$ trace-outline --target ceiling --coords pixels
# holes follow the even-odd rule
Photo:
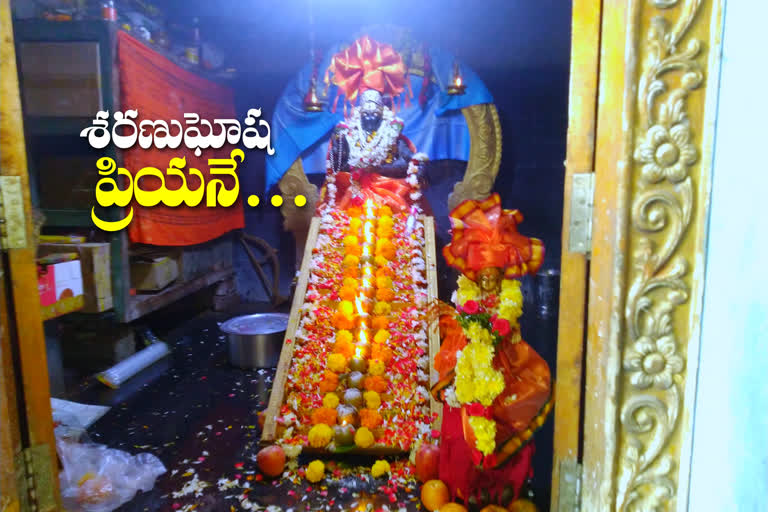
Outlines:
[[[452,53],[475,69],[489,71],[534,68],[553,68],[568,69],[570,41],[570,0],[287,0],[281,1],[237,0],[162,0],[170,16],[177,22],[196,15],[200,17],[204,37],[216,43],[238,61],[240,69],[244,66],[267,73],[282,73],[299,69],[309,58],[310,18],[314,18],[317,49],[322,49],[349,38],[365,26],[375,24],[394,24],[410,28],[414,37]]]

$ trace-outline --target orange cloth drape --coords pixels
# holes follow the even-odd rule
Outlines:
[[[204,79],[179,67],[164,57],[123,32],[118,32],[118,49],[121,110],[137,109],[141,120],[178,120],[184,127],[184,113],[194,113],[210,121],[217,118],[235,119],[235,111],[232,90]],[[243,203],[239,199],[232,207],[207,207],[204,202],[196,207],[181,206],[173,208],[160,204],[149,209],[133,203],[134,218],[129,227],[129,235],[132,242],[160,245],[179,246],[197,244],[208,241],[232,230],[244,227]],[[177,149],[143,149],[137,144],[124,152],[124,166],[134,174],[144,167],[154,167],[164,171],[173,157],[186,157],[186,169],[197,168],[208,179],[208,158],[229,158],[232,147],[225,146],[220,149],[204,149],[199,157],[183,144]],[[180,185],[179,177],[166,177],[166,188],[173,189]],[[189,177],[189,188],[199,186],[195,177]],[[227,179],[223,179],[229,189],[234,185]],[[151,189],[152,183],[142,184],[147,189]],[[254,157],[246,154],[246,159]]]
[[[506,279],[529,274],[535,274],[543,262],[544,254],[544,246],[539,239],[526,237],[518,232],[517,227],[523,220],[522,214],[517,210],[506,210],[502,208],[500,197],[496,192],[483,201],[469,200],[464,201],[449,214],[452,225],[452,241],[442,250],[447,263],[474,280],[478,271],[487,267],[503,268]]]

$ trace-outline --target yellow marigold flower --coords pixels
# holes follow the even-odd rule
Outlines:
[[[337,342],[352,342],[354,338],[353,334],[348,330],[340,330],[336,332],[336,334],[335,338]]]
[[[379,217],[391,217],[393,213],[391,209],[388,205],[384,205],[379,208],[377,213]]]
[[[380,360],[374,359],[369,362],[368,370],[369,374],[374,376],[383,374],[385,370],[385,366],[384,362]]]
[[[469,340],[479,343],[488,344],[492,343],[493,338],[490,332],[483,326],[477,322],[471,322],[469,326],[466,330],[466,334]]]
[[[339,404],[340,401],[338,396],[334,393],[327,393],[324,397],[322,402],[324,407],[331,409],[335,409]]]
[[[365,391],[363,395],[366,404],[366,408],[375,410],[379,408],[381,404],[380,396],[377,392],[373,391]]]
[[[367,427],[361,427],[356,431],[354,439],[356,446],[363,448],[367,448],[373,445],[375,441],[373,434]]]
[[[374,342],[377,343],[384,343],[389,339],[390,335],[389,331],[385,329],[379,329],[374,336]]]
[[[349,230],[353,232],[358,232],[362,225],[362,220],[358,217],[353,217],[351,218],[350,219],[349,226]]]
[[[333,353],[328,356],[327,365],[328,369],[336,373],[341,373],[345,370],[347,363],[347,359],[343,354],[337,353]]]
[[[351,254],[347,254],[344,258],[341,264],[345,267],[355,267],[359,265],[359,257],[356,256]]]
[[[393,284],[391,277],[383,275],[381,276],[376,277],[376,287],[379,288],[391,288]]]
[[[391,470],[390,465],[386,460],[377,460],[373,465],[371,469],[371,473],[372,477],[377,478],[386,474],[390,473]]]
[[[305,475],[307,480],[312,483],[316,483],[324,478],[324,473],[325,467],[322,461],[316,460],[310,463],[307,467]]]
[[[316,448],[323,448],[327,446],[333,436],[333,430],[330,426],[321,423],[313,426],[308,433],[308,440],[311,447]]]
[[[354,288],[358,288],[359,284],[357,279],[350,277],[345,277],[343,280],[342,285],[345,287]]]
[[[353,302],[347,300],[343,300],[339,302],[338,311],[343,315],[349,317],[353,316],[355,312],[355,306]]]
[[[374,306],[374,311],[373,309],[375,315],[384,316],[389,315],[391,311],[391,307],[390,303],[378,301]]]
[[[496,445],[495,441],[496,431],[496,424],[495,422],[484,417],[476,416],[469,416],[469,423],[476,437],[476,448],[486,456],[491,454],[494,452]]]
[[[384,267],[388,265],[388,261],[385,257],[377,255],[374,259],[374,263],[379,267]]]
[[[393,218],[389,215],[383,215],[379,217],[378,222],[378,226],[381,227],[379,226],[393,227],[394,223]]]
[[[353,235],[348,235],[344,237],[343,242],[344,246],[346,247],[359,245],[359,242],[357,236]]]

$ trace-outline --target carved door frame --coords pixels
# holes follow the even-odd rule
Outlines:
[[[721,46],[723,0],[603,0],[595,168],[595,198],[588,306],[584,433],[581,510],[687,510],[691,451],[691,431],[699,352],[699,320],[701,316],[711,169]]]
[[[455,184],[453,191],[447,199],[450,209],[467,199],[483,199],[489,195],[499,171],[501,159],[501,127],[496,107],[492,104],[479,104],[463,108],[462,112],[466,120],[470,136],[470,153],[463,179]],[[284,199],[281,211],[284,219],[283,228],[293,233],[296,243],[296,269],[300,267],[311,219],[314,214],[319,195],[319,189],[309,181],[304,171],[302,160],[299,156],[279,181],[278,186]],[[298,194],[308,198],[304,207],[297,207],[293,201]]]

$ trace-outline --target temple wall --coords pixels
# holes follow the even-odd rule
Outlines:
[[[768,235],[763,208],[768,182],[765,166],[763,124],[768,115],[763,89],[763,45],[757,44],[768,12],[766,5],[752,2],[728,2],[725,11],[724,44],[717,126],[702,330],[698,389],[694,419],[689,510],[765,510],[768,491],[768,393],[765,374],[768,363],[768,297],[768,273],[765,268],[765,255],[768,250]]]

